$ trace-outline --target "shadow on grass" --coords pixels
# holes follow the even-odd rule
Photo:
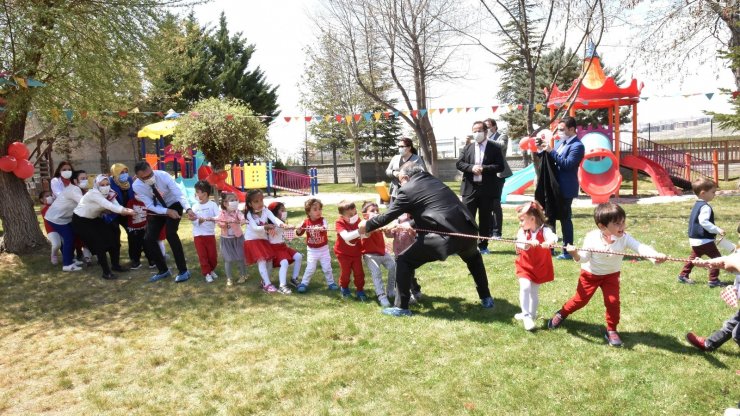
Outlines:
[[[513,315],[521,310],[519,307],[510,303],[504,299],[495,299],[495,305],[493,309],[484,309],[481,305],[479,301],[475,302],[459,297],[450,297],[426,296],[416,307],[412,306],[411,308],[414,313],[426,317],[456,321],[466,320],[485,323],[494,321],[510,323]]]
[[[683,355],[700,356],[704,358],[708,363],[718,368],[727,368],[727,366],[721,362],[715,357],[699,350],[687,344],[683,343],[675,337],[650,331],[626,331],[620,330],[619,333],[623,343],[622,349],[632,350],[634,346],[639,344],[668,351],[674,353]],[[556,331],[565,331],[569,334],[589,343],[598,344],[606,344],[605,336],[606,330],[603,325],[574,320],[569,317]]]

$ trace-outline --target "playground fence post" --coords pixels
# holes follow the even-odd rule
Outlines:
[[[715,184],[719,184],[719,163],[718,150],[714,149],[712,154],[713,176],[713,177]]]
[[[271,161],[267,161],[267,188],[266,190],[268,195],[270,194],[273,183],[273,165]]]
[[[315,195],[318,194],[318,169],[315,167],[310,169],[309,173],[310,177],[310,187],[311,195]]]
[[[691,154],[686,152],[684,156],[685,160],[685,179],[690,182],[691,180]]]

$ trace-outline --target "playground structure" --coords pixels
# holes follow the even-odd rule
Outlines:
[[[189,149],[184,152],[176,152],[171,145],[165,145],[164,137],[173,134],[177,121],[178,113],[170,112],[164,121],[147,125],[138,132],[138,136],[141,140],[141,156],[154,169],[165,170],[167,164],[172,164],[176,182],[191,203],[195,202],[194,184],[199,180],[206,180],[222,192],[234,193],[240,202],[245,202],[247,189],[266,189],[267,193],[283,190],[303,195],[313,195],[318,193],[317,169],[312,168],[309,175],[275,169],[272,163],[251,163],[238,160],[224,166],[223,170],[214,172],[205,159],[202,152]],[[148,147],[147,140],[153,141]]]
[[[608,126],[594,127],[579,127],[576,131],[586,150],[578,175],[581,189],[591,197],[593,203],[606,202],[613,195],[618,197],[622,179],[620,167],[632,170],[632,195],[637,196],[638,172],[649,175],[660,196],[675,196],[683,193],[676,186],[690,190],[691,180],[699,176],[712,178],[718,182],[718,158],[715,150],[713,162],[692,158],[689,154],[637,137],[637,108],[643,84],[634,79],[624,88],[617,86],[614,79],[605,75],[594,46],[590,44],[584,57],[582,76],[575,80],[569,90],[561,91],[555,84],[547,104],[551,120],[558,109],[569,105],[569,115],[575,116],[577,109],[608,109]],[[533,183],[535,176],[534,168],[527,167],[507,179],[503,189],[502,202],[509,193],[520,194]],[[632,106],[632,139],[629,143],[621,141],[619,111],[622,106]],[[535,150],[533,137],[520,142],[523,149]],[[582,85],[578,86],[579,78],[583,78]],[[546,97],[549,90],[544,89]]]

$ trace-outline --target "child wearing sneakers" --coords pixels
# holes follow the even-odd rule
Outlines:
[[[714,351],[731,338],[740,346],[740,308],[733,316],[728,319],[720,329],[714,332],[706,338],[698,336],[694,332],[689,332],[686,336],[687,340],[694,346],[703,351]],[[696,260],[695,265],[702,267],[715,267],[724,265],[726,257],[719,257],[708,260]],[[738,272],[735,277],[733,289],[740,299],[740,272]],[[740,244],[736,247],[734,255],[740,254]],[[740,233],[740,224],[736,232]]]
[[[712,259],[722,256],[715,243],[716,235],[724,236],[725,232],[714,224],[714,214],[709,202],[715,198],[717,187],[713,181],[707,178],[702,178],[692,182],[692,190],[699,199],[692,209],[689,219],[688,230],[689,242],[691,246],[691,253],[687,262],[678,276],[678,283],[692,284],[696,283],[689,277],[694,265],[693,260],[705,255]],[[708,284],[709,288],[724,286],[719,279],[719,269],[714,268],[709,270],[709,280]]]
[[[553,329],[558,328],[568,316],[587,305],[597,289],[601,288],[606,310],[606,338],[610,346],[618,347],[623,344],[617,330],[620,318],[620,277],[623,255],[592,252],[586,250],[605,250],[613,252],[622,252],[629,249],[643,256],[652,256],[657,258],[650,259],[655,263],[664,263],[666,255],[659,253],[649,246],[642,244],[625,232],[626,213],[620,206],[614,203],[603,203],[596,207],[594,213],[594,219],[598,229],[590,232],[585,236],[583,246],[577,252],[575,247],[569,245],[565,248],[573,257],[575,261],[581,263],[581,271],[578,282],[576,294],[561,307],[548,322],[548,328]]]
[[[294,263],[293,274],[291,281],[296,287],[298,284],[298,277],[301,265],[302,255],[290,247],[285,243],[283,228],[276,228],[274,234],[267,235],[274,255],[272,267],[279,267],[279,278],[280,286],[277,290],[283,294],[291,294],[292,292],[287,285],[287,276],[289,264]],[[285,223],[287,220],[287,211],[283,203],[274,200],[267,208],[278,218]],[[286,223],[286,228],[290,227]]]
[[[141,253],[144,253],[149,262],[149,268],[151,269],[156,267],[150,256],[146,251],[144,240],[147,224],[147,212],[144,203],[135,197],[128,200],[126,207],[134,211],[134,215],[129,217],[127,222],[128,234],[128,240],[130,247],[131,259],[131,264],[130,269],[135,270],[141,268]],[[164,241],[166,238],[166,229],[163,227],[158,239],[158,246],[164,258],[166,259]]]
[[[233,286],[232,272],[231,269],[232,264],[237,264],[239,268],[240,276],[237,283],[244,283],[246,280],[246,267],[244,253],[244,234],[241,226],[246,222],[244,215],[238,209],[239,202],[233,193],[223,193],[221,196],[221,210],[216,220],[221,230],[220,237],[220,250],[224,263],[224,267],[227,279],[226,286]]]
[[[353,275],[357,298],[362,301],[366,301],[367,298],[364,292],[364,271],[362,263],[362,246],[360,241],[359,226],[359,218],[356,207],[354,202],[343,200],[338,205],[338,210],[340,217],[336,220],[335,225],[337,236],[334,251],[340,266],[340,275],[339,284],[342,297],[347,298],[351,298],[351,293],[349,287],[350,274]]]
[[[49,222],[44,218],[46,213],[54,200],[54,197],[51,191],[42,191],[39,195],[39,200],[42,206],[40,213],[43,220],[44,226],[48,239],[51,244],[51,249],[50,260],[52,265],[57,265],[59,253],[62,245],[62,240],[60,235],[54,230]]]
[[[328,224],[322,215],[323,204],[319,199],[311,198],[305,202],[304,207],[307,217],[298,229],[296,229],[296,235],[300,236],[306,233],[307,257],[306,268],[302,280],[296,289],[300,293],[305,293],[312,277],[317,268],[317,263],[320,263],[327,283],[329,290],[338,290],[339,286],[334,282],[328,243]]]
[[[220,215],[220,210],[217,204],[210,200],[212,189],[210,184],[206,181],[197,181],[194,186],[197,201],[191,208],[197,219],[192,221],[194,242],[200,265],[201,271],[207,283],[212,283],[214,279],[218,277],[215,271],[217,264],[217,259],[218,255],[216,247],[215,230],[215,219]]]
[[[386,251],[384,236],[381,232],[374,232],[367,236],[367,238],[361,240],[361,248],[362,256],[370,271],[378,300],[382,307],[390,307],[391,305],[388,299],[387,293],[395,292],[395,275],[396,265],[395,261]],[[363,218],[368,219],[373,217],[379,214],[379,208],[377,204],[367,200],[362,207]],[[382,276],[381,265],[388,270],[388,276],[387,291],[384,287]]]
[[[283,227],[283,222],[275,217],[264,205],[264,196],[261,190],[251,190],[247,192],[246,200],[245,215],[247,222],[247,227],[245,235],[244,252],[247,264],[257,264],[262,281],[261,288],[268,293],[274,293],[278,291],[271,282],[267,268],[268,261],[271,262],[274,257],[271,246],[268,240],[268,233],[272,235],[277,227]]]
[[[516,208],[520,225],[516,240],[523,243],[517,243],[516,248],[518,255],[515,261],[516,273],[519,283],[520,291],[519,295],[521,312],[516,314],[515,318],[522,321],[525,330],[530,331],[535,330],[539,298],[538,294],[540,285],[554,280],[554,272],[550,248],[557,242],[558,238],[551,228],[546,226],[546,219],[543,208],[537,201],[532,201]]]

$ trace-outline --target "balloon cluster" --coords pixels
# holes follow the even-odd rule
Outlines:
[[[538,151],[539,147],[537,143],[537,139],[540,139],[542,142],[549,143],[554,134],[549,130],[545,129],[540,132],[539,137],[525,137],[520,140],[519,145],[520,149],[523,150],[533,152],[533,153]]]
[[[12,172],[19,178],[24,180],[33,176],[35,169],[32,163],[28,161],[29,152],[26,146],[20,142],[13,142],[8,146],[7,155],[0,157],[0,170],[8,173]]]

